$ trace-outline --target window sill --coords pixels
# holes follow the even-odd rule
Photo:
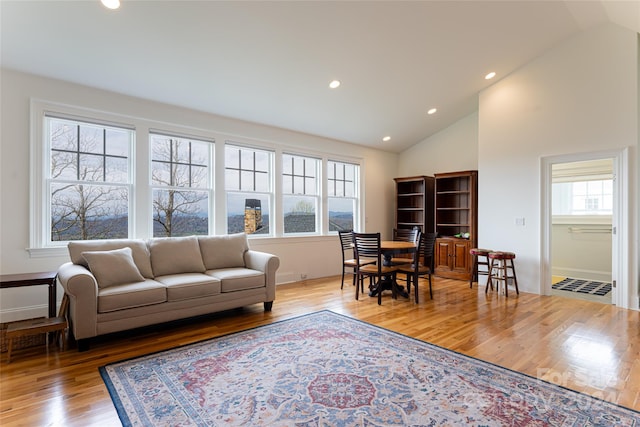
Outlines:
[[[31,248],[26,249],[29,254],[30,258],[45,258],[64,257],[69,255],[68,250],[66,246],[62,246],[58,247],[53,247]]]

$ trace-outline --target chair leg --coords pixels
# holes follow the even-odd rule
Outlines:
[[[487,284],[485,288],[485,295],[488,291],[489,288],[490,286],[493,291],[493,286],[492,281],[494,265],[495,259],[491,259],[491,262],[489,268],[489,272],[487,282]]]
[[[478,282],[478,257],[477,255],[473,255],[473,265],[471,275],[469,282],[470,288],[473,288],[473,284],[474,280]]]
[[[506,260],[501,260],[501,264],[503,273],[504,283],[505,293],[505,297],[508,297],[508,282],[507,265]]]
[[[345,269],[343,264],[342,276],[341,283],[341,289],[343,289],[344,283]]]
[[[418,287],[419,276],[416,271],[413,278],[414,282],[414,299],[416,304],[420,303],[419,302],[419,285]],[[409,277],[407,274],[407,281],[409,281]]]
[[[517,280],[514,263],[513,259],[510,259],[511,268],[513,275],[514,283],[516,291],[516,292],[519,296],[519,292]]]
[[[430,298],[433,299],[432,286],[432,273],[430,272],[429,271],[428,276],[429,288]]]
[[[359,298],[360,283],[362,283],[363,277],[359,275],[358,274],[356,285],[356,290],[355,299],[358,300]]]

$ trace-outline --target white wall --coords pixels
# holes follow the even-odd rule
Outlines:
[[[612,278],[612,245],[611,224],[583,222],[572,222],[554,223],[552,227],[551,254],[552,275],[566,277],[611,282]]]
[[[638,222],[637,207],[638,182],[636,161],[638,144],[638,34],[610,24],[584,32],[556,47],[482,92],[479,99],[479,139],[478,165],[481,176],[479,183],[479,246],[515,252],[520,290],[537,293],[543,288],[540,275],[541,251],[541,157],[619,149],[631,146],[629,200],[631,227],[625,231],[631,235],[629,248],[630,280],[626,283],[632,308],[637,308]],[[516,226],[514,220],[525,217],[525,226]]]
[[[0,69],[1,100],[0,163],[0,274],[56,270],[59,265],[69,259],[67,255],[38,258],[31,258],[26,249],[29,245],[29,201],[30,99],[35,98],[68,105],[153,120],[162,123],[178,124],[199,129],[210,134],[219,142],[232,135],[276,145],[301,147],[317,152],[333,153],[363,160],[365,231],[382,231],[387,238],[393,226],[393,207],[386,202],[393,199],[394,185],[393,178],[397,176],[397,155],[360,146],[228,118],[130,97],[97,89],[34,76],[6,69]],[[299,279],[302,272],[312,278],[340,274],[341,261],[337,236],[319,236],[308,238],[294,238],[251,239],[251,247],[280,255],[281,261],[278,277],[279,282]],[[0,322],[30,317],[46,315],[46,287],[0,290]],[[60,301],[61,293],[60,288],[57,296]]]
[[[478,166],[478,113],[476,112],[460,120],[447,128],[415,145],[400,154],[398,160],[398,170],[402,176],[408,176],[425,175],[432,176],[436,173],[441,173],[468,170],[476,170]]]

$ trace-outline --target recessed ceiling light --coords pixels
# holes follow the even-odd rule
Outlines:
[[[337,80],[334,80],[330,82],[329,87],[332,89],[338,88],[340,86],[341,82]]]
[[[391,138],[390,136],[386,136],[381,139],[385,142],[389,141]]]
[[[489,73],[485,76],[486,77],[484,78],[488,80],[493,78],[493,76],[494,78],[496,74],[495,72],[491,72]]]
[[[101,0],[101,2],[106,8],[111,9],[118,9],[120,6],[120,0]]]
[[[437,109],[435,108],[430,108],[432,109],[428,110],[427,114],[431,115],[437,112]]]

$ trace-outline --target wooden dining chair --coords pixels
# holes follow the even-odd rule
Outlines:
[[[410,242],[417,243],[418,236],[421,230],[417,227],[409,229],[398,228],[400,229],[393,228],[393,241],[405,241]],[[400,256],[394,257],[390,260],[392,265],[397,265],[408,264],[412,262],[412,256],[409,254],[403,254]]]
[[[341,289],[343,289],[344,283],[345,273],[351,274],[354,286],[356,283],[356,272],[357,262],[355,257],[355,253],[353,239],[353,230],[339,230],[338,233],[341,245],[342,253],[342,270]],[[363,258],[362,261],[363,265],[370,264],[374,264],[377,260]]]
[[[410,295],[411,289],[411,285],[413,282],[414,290],[414,299],[416,304],[419,303],[419,299],[418,278],[427,275],[429,284],[429,291],[431,299],[433,299],[432,288],[432,276],[434,269],[434,249],[437,233],[420,233],[418,240],[418,246],[411,263],[398,266],[398,273],[406,274],[407,291]]]
[[[381,242],[380,233],[353,233],[353,240],[355,249],[357,282],[356,283],[356,300],[358,300],[360,290],[364,291],[364,281],[365,277],[369,277],[370,281],[370,288],[374,285],[379,284],[384,276],[389,277],[395,284],[395,278],[396,266],[384,266],[382,260],[383,256],[380,243]],[[378,289],[378,305],[381,305],[382,289]],[[363,264],[367,260],[376,259],[375,264]],[[396,289],[392,286],[392,295],[396,299]]]

